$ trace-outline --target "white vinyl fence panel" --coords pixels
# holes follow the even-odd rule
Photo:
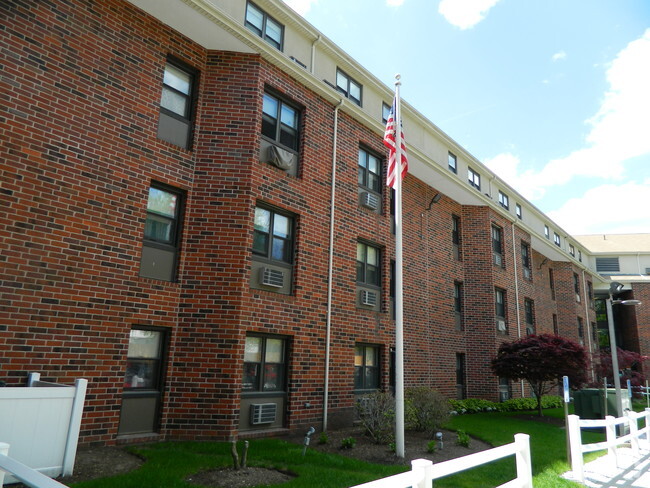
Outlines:
[[[10,457],[51,477],[72,474],[87,384],[87,379],[76,380],[75,387],[36,381],[32,383],[35,387],[0,387],[0,441],[11,446]],[[4,483],[13,482],[13,477],[7,476]]]

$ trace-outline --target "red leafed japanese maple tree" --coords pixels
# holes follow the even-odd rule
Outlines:
[[[617,346],[617,357],[621,382],[624,385],[629,378],[633,387],[643,386],[646,377],[638,370],[648,358],[636,352],[622,349]],[[611,349],[607,348],[602,350],[598,353],[596,372],[600,378],[606,378],[611,382],[613,377]]]
[[[491,366],[493,371],[497,376],[507,378],[511,380],[524,380],[529,383],[536,397],[539,416],[542,416],[542,396],[551,390],[564,375],[569,377],[570,385],[574,388],[580,388],[587,380],[588,357],[584,347],[575,342],[560,336],[549,334],[527,336],[510,342],[502,343],[498,350],[497,355],[492,361]]]

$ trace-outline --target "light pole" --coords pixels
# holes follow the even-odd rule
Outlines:
[[[622,395],[620,382],[619,369],[617,354],[617,347],[614,327],[613,310],[613,305],[623,305],[634,306],[642,303],[638,300],[614,300],[613,295],[621,292],[624,285],[618,282],[611,282],[609,292],[609,297],[606,301],[606,306],[608,322],[610,348],[612,359],[612,370],[615,390],[617,417],[622,417],[623,413],[622,400]]]

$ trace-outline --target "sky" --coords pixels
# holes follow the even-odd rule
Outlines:
[[[396,72],[402,74],[401,97],[572,235],[591,234],[650,233],[650,0],[284,0],[296,11],[389,87],[393,86]]]

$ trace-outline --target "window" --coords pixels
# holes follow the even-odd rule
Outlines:
[[[149,190],[140,269],[140,276],[166,281],[174,281],[176,277],[177,262],[180,245],[181,216],[183,195],[181,191],[161,184],[153,183]]]
[[[594,303],[593,286],[591,281],[587,281],[587,298],[589,301],[590,306],[593,310],[594,307]]]
[[[530,249],[530,245],[522,240],[521,245],[521,252],[523,272],[525,278],[530,280],[532,277],[532,263]]]
[[[501,191],[499,191],[498,194],[498,200],[500,205],[506,209],[509,209],[509,197]]]
[[[380,158],[366,150],[362,148],[359,148],[358,155],[358,182],[359,186],[377,193],[381,194],[381,177],[382,171]]]
[[[286,352],[286,342],[283,338],[259,336],[247,336],[245,344],[242,391],[247,392],[276,392],[285,390],[286,366],[285,358]]]
[[[559,248],[561,245],[561,240],[559,234],[556,232],[554,232],[554,242]]]
[[[576,273],[573,274],[574,289],[576,297],[576,301],[579,302],[581,301],[579,275]]]
[[[550,239],[550,233],[549,228],[546,224],[544,227],[544,234],[547,239]]]
[[[391,109],[391,105],[384,103],[386,102],[382,102],[382,121],[385,125],[387,123],[390,113]]]
[[[355,366],[354,387],[357,392],[376,390],[380,388],[380,370],[379,366],[380,350],[379,346],[357,344],[355,347]]]
[[[337,69],[336,80],[336,89],[346,97],[361,107],[362,99],[362,86],[341,70]]]
[[[263,135],[296,153],[299,149],[300,133],[300,114],[299,110],[278,97],[268,93],[264,93],[263,98],[262,131]]]
[[[294,218],[288,214],[282,213],[269,207],[256,206],[254,217],[253,242],[253,257],[251,269],[251,287],[290,295],[293,273],[294,231],[295,225]]]
[[[507,334],[508,332],[506,318],[506,301],[505,290],[499,288],[495,288],[495,312],[496,318],[497,332],[501,334]]]
[[[581,250],[578,250],[578,258],[579,262],[582,262],[582,254]]]
[[[124,372],[122,403],[118,431],[119,435],[150,433],[156,432],[158,427],[162,393],[164,389],[165,363],[167,336],[165,330],[145,327],[135,327],[130,331],[126,364]]]
[[[456,353],[456,377],[457,399],[466,399],[466,385],[465,362],[465,353]]]
[[[503,252],[503,233],[501,228],[493,225],[491,228],[492,239],[493,261],[494,264],[500,267],[504,267]]]
[[[553,330],[554,335],[559,335],[558,318],[556,314],[553,314],[552,316]]]
[[[569,247],[569,254],[574,257],[575,257],[575,248],[573,244],[570,244]]]
[[[380,250],[368,244],[357,242],[357,260],[356,267],[357,283],[379,287],[381,275],[380,268]]]
[[[391,319],[395,320],[396,318],[395,298],[396,292],[396,287],[395,278],[396,268],[395,270],[396,263],[393,259],[390,262],[390,276],[389,291],[390,309],[390,313]]]
[[[165,67],[160,105],[160,112],[157,137],[177,146],[187,149],[191,146],[192,120],[194,116],[194,95],[196,80],[196,72],[177,62],[168,61]]]
[[[453,173],[457,173],[457,159],[455,155],[450,152],[448,154],[448,167]]]
[[[615,273],[620,272],[619,257],[596,257],[596,268],[597,272],[601,273]]]
[[[516,216],[520,219],[522,219],[522,208],[520,204],[516,204]]]
[[[245,26],[267,42],[279,50],[282,50],[284,26],[276,21],[255,5],[249,2],[246,9]]]
[[[381,311],[381,254],[379,249],[371,245],[358,241],[357,246],[356,277],[357,285],[357,306],[377,312]]]
[[[551,296],[552,300],[555,300],[556,298],[555,294],[554,277],[553,269],[549,269],[549,284],[551,292]]]
[[[512,396],[510,383],[508,379],[500,377],[499,380],[499,398],[501,402],[509,400]]]
[[[577,323],[578,333],[579,343],[584,346],[584,331],[583,320],[581,317],[577,317]]]
[[[463,320],[463,285],[459,282],[454,282],[454,301],[455,323],[455,327],[457,331],[462,331],[464,327]]]
[[[469,184],[479,190],[481,189],[481,179],[480,174],[476,172],[472,169],[468,167],[468,180]]]
[[[452,242],[454,258],[457,260],[461,260],[461,253],[460,249],[461,239],[461,227],[460,217],[452,214]]]
[[[529,299],[524,299],[524,305],[526,329],[526,334],[530,335],[535,333],[534,318],[534,302]]]

